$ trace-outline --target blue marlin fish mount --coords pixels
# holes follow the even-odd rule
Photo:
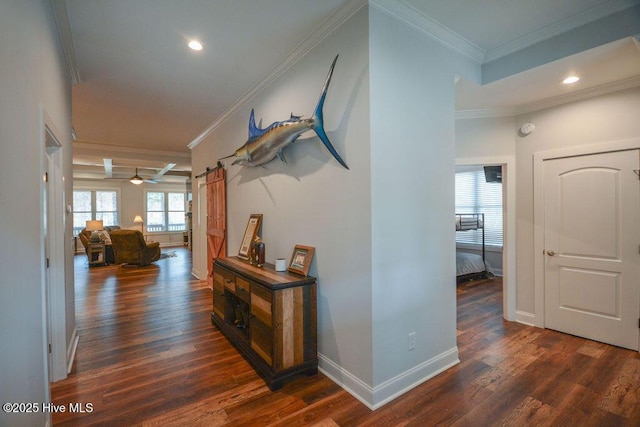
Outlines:
[[[329,140],[324,129],[323,116],[323,106],[327,92],[338,56],[337,54],[331,66],[315,110],[311,118],[304,119],[300,116],[293,115],[287,120],[273,123],[266,128],[258,128],[255,123],[254,110],[251,111],[249,122],[249,136],[244,145],[236,150],[232,155],[221,158],[236,157],[232,164],[237,165],[258,166],[267,163],[277,156],[283,163],[287,163],[282,150],[297,140],[300,135],[309,130],[313,130],[336,160],[345,168],[349,169]]]

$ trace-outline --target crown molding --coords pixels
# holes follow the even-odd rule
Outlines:
[[[69,73],[72,84],[76,84],[81,82],[81,78],[79,69],[79,65],[73,40],[73,36],[71,31],[66,4],[66,0],[50,0],[62,49]]]
[[[510,41],[487,51],[484,58],[483,63],[487,63],[508,55],[556,36],[589,23],[596,21],[605,17],[637,5],[637,0],[611,0],[593,7],[589,9],[558,21],[518,38]]]
[[[397,19],[427,35],[442,44],[462,54],[480,65],[485,57],[485,51],[449,28],[435,20],[406,2],[405,0],[371,0],[371,4],[381,11]]]
[[[192,150],[230,117],[235,112],[252,100],[268,87],[287,71],[310,51],[356,13],[363,7],[368,4],[368,0],[349,0],[346,5],[323,21],[313,32],[299,43],[294,49],[277,67],[267,74],[255,85],[237,100],[201,133],[186,146]]]
[[[511,117],[516,115],[516,108],[486,108],[482,109],[478,109],[458,110],[455,113],[455,120],[476,119],[492,118],[503,117]]]
[[[159,150],[136,147],[130,147],[83,141],[75,140],[77,141],[73,141],[73,148],[74,152],[97,152],[101,154],[107,152],[116,153],[124,155],[134,155],[157,156],[166,156],[178,159],[183,159],[187,161],[191,161],[191,153],[187,152],[180,152],[164,150]]]
[[[455,119],[474,119],[517,116],[573,102],[579,101],[633,88],[640,87],[640,76],[635,77],[610,83],[587,89],[546,99],[541,101],[526,104],[512,108],[494,108],[480,109],[458,110],[455,114]]]

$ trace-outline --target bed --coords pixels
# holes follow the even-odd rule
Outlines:
[[[457,251],[456,254],[456,277],[460,280],[479,278],[487,278],[491,275],[490,267],[486,261],[485,256],[485,241],[484,218],[484,214],[480,213],[470,214],[462,214],[456,213],[455,220],[456,232],[462,232],[474,230],[482,230],[482,255]]]

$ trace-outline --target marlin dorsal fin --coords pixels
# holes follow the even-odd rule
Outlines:
[[[293,120],[300,120],[302,116],[298,116],[293,114],[292,112],[290,115],[290,119]]]
[[[249,122],[248,136],[250,140],[252,138],[258,137],[266,133],[266,129],[260,129],[255,123],[254,109],[252,109],[251,112]]]

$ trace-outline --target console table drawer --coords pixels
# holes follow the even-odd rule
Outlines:
[[[250,304],[250,283],[240,277],[236,277],[235,282],[235,293],[237,297],[246,302]]]
[[[232,292],[235,292],[235,274],[228,270],[224,268],[219,268],[214,270],[214,283],[216,282],[215,276],[217,273],[219,277],[219,281],[224,288],[228,289]]]

